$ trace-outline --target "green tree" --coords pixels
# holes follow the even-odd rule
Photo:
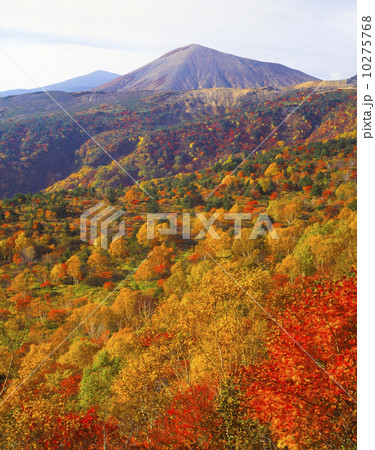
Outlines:
[[[92,365],[84,369],[79,396],[80,404],[83,408],[87,408],[96,404],[100,405],[105,412],[108,407],[108,402],[111,397],[110,392],[113,380],[120,370],[121,366],[119,357],[111,358],[108,352],[104,349],[97,354]]]

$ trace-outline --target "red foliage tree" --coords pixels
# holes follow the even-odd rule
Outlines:
[[[215,393],[211,387],[198,385],[182,393],[177,394],[174,398],[170,407],[167,411],[164,417],[158,420],[150,436],[150,441],[147,445],[147,448],[169,449],[172,448],[200,448],[204,449],[221,448],[216,435],[218,429],[221,423],[220,419],[215,409],[214,402]]]
[[[353,277],[335,282],[325,281],[323,285],[310,280],[290,301],[281,315],[277,320],[290,336],[273,323],[267,341],[267,358],[261,365],[248,367],[238,375],[238,382],[244,394],[243,408],[249,416],[264,423],[269,423],[274,436],[278,440],[280,445],[287,445],[289,449],[312,448],[355,448],[356,336],[356,282]],[[292,340],[291,335],[312,358],[311,358]]]
[[[50,417],[46,416],[41,420],[31,420],[29,424],[29,430],[30,442],[27,440],[24,444],[25,449],[37,448],[60,449],[58,448],[85,449],[101,449],[106,448],[106,445],[111,445],[111,448],[123,448],[120,444],[117,432],[117,425],[112,419],[105,422],[99,418],[95,408],[93,408],[84,413],[68,413]],[[48,423],[48,434],[44,434],[43,431],[46,427]],[[28,413],[27,408],[24,408],[24,414]]]

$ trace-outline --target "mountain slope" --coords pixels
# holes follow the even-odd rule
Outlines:
[[[295,108],[307,97],[309,91],[294,89],[275,89],[239,90],[222,88],[182,92],[170,92],[78,93],[74,94],[54,93],[80,124],[129,172],[137,179],[147,179],[173,175],[178,172],[190,172],[204,168],[231,154],[249,154]],[[113,187],[130,182],[106,154],[68,117],[59,111],[55,114],[51,111],[45,117],[37,117],[31,112],[37,108],[31,101],[33,97],[52,101],[43,93],[0,99],[0,112],[4,105],[4,120],[0,120],[0,198],[13,196],[17,192],[35,192],[61,181],[61,188],[73,188],[77,186]],[[277,147],[282,141],[287,145],[301,145],[312,135],[328,139],[352,132],[352,118],[355,113],[355,89],[349,88],[312,95],[275,134],[262,145],[262,151]],[[30,103],[26,110],[17,101],[30,97]],[[104,102],[117,95],[120,102],[112,105]]]
[[[178,106],[184,113],[189,115],[189,120],[194,117],[210,115],[215,112],[224,112],[226,108],[238,106],[245,100],[259,102],[273,99],[288,92],[298,89],[305,91],[326,92],[341,89],[354,89],[353,78],[347,80],[318,82],[313,81],[290,87],[280,88],[237,89],[229,88],[218,88],[183,91],[134,91],[112,92],[94,91],[74,92],[50,91],[56,101],[70,112],[82,112],[104,105],[118,105],[132,110],[156,107],[167,104],[174,109]],[[42,91],[23,95],[10,95],[6,97],[0,97],[0,123],[9,120],[24,120],[62,112],[59,106],[55,103]]]
[[[252,88],[258,88],[267,86],[274,87],[281,87],[293,85],[318,79],[299,71],[289,68],[280,64],[261,62],[224,53],[195,44],[173,50],[154,61],[136,70],[97,87],[95,90],[105,91],[148,90],[159,90],[163,91],[172,90],[180,91],[206,88],[225,87],[241,89]]]
[[[118,77],[119,75],[114,73],[98,70],[91,73],[81,76],[80,76],[54,84],[48,85],[43,88],[50,91],[76,92],[83,91],[91,89],[99,84],[106,83]],[[3,97],[11,95],[17,95],[36,92],[39,92],[43,89],[39,88],[34,88],[32,89],[17,89],[0,92],[0,97]]]

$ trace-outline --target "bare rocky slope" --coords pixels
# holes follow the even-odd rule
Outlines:
[[[125,75],[117,78],[96,88],[95,90],[116,92],[123,91],[155,90],[160,91],[180,91],[222,87],[241,89],[246,89],[268,87],[284,87],[317,80],[316,78],[280,64],[265,62],[244,58],[221,52],[196,44],[192,44],[174,50],[144,66]]]

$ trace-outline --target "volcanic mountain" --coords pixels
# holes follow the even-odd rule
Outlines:
[[[228,54],[195,44],[173,50],[148,64],[129,73],[99,86],[93,90],[117,92],[126,91],[154,90],[159,91],[180,91],[222,87],[242,89],[253,88],[272,87],[276,88],[294,85],[310,81],[314,81],[318,79],[299,71],[280,64],[257,61]]]

